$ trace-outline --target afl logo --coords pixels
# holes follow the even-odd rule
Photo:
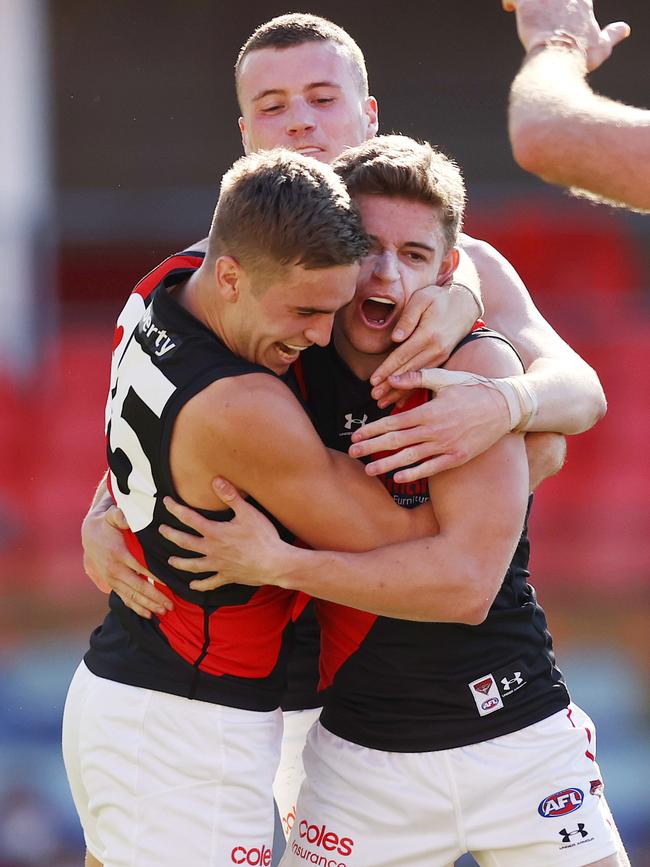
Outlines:
[[[494,707],[499,704],[499,698],[494,697],[485,701],[481,705],[482,710],[488,710]]]
[[[538,809],[539,815],[545,818],[560,817],[573,812],[581,807],[584,799],[584,794],[580,789],[574,788],[569,788],[548,796],[539,804]]]

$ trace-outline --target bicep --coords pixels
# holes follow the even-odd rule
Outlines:
[[[326,450],[307,416],[288,389],[273,381],[239,400],[234,412],[218,426],[206,457],[213,475],[222,475],[253,497],[293,533],[313,547],[349,551],[368,550],[381,545],[423,535],[434,527],[430,509],[422,509],[410,514],[398,507],[379,481],[366,475],[361,464],[345,455]]]
[[[478,561],[504,564],[504,573],[520,535],[527,505],[529,481],[528,468],[523,435],[508,434],[487,450],[466,464],[431,477],[429,487],[431,499],[441,534],[446,535],[460,545],[471,546]],[[482,338],[463,346],[447,363],[446,368],[468,371],[491,377],[504,377],[522,372],[521,366],[514,352],[501,340]]]
[[[470,548],[482,572],[491,573],[490,564],[500,564],[494,574],[503,576],[513,554],[523,526],[528,498],[528,469],[523,436],[509,433],[489,449],[466,464],[432,477],[429,481],[429,490],[441,536],[446,537],[464,551]]]

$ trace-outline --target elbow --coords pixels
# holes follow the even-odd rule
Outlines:
[[[608,407],[606,396],[599,381],[598,382],[598,390],[594,400],[594,420],[593,424],[595,424],[605,416]]]
[[[509,133],[513,157],[519,167],[549,183],[559,184],[564,183],[562,168],[563,162],[558,133],[554,126],[552,117],[539,117],[527,112],[521,116],[511,107],[509,123]]]
[[[483,623],[487,617],[499,587],[502,583],[506,568],[500,563],[492,567],[476,562],[472,567],[468,569],[459,587],[457,598],[461,600],[456,622],[471,626],[477,626]]]
[[[585,391],[584,404],[581,421],[579,428],[575,433],[581,433],[592,428],[596,423],[604,417],[607,411],[607,402],[605,394],[599,379],[593,368],[589,368],[591,376],[591,385],[590,389]]]
[[[479,626],[486,620],[493,600],[490,600],[489,604],[483,603],[474,604],[473,606],[465,611],[462,620],[459,621],[464,625],[473,626]]]
[[[548,160],[546,150],[542,140],[543,132],[534,121],[517,120],[511,115],[509,131],[513,157],[518,166],[528,172],[547,179],[548,167]]]

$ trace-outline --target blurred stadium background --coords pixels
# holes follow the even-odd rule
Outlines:
[[[106,603],[83,574],[78,527],[103,468],[103,412],[114,318],[134,281],[170,252],[206,235],[219,177],[240,152],[231,72],[238,47],[259,22],[297,7],[255,0],[235,6],[214,0],[111,0],[0,0],[0,254],[0,407],[0,867],[65,866],[81,863],[81,836],[65,782],[59,748],[60,714],[67,684]],[[650,812],[646,771],[650,768],[649,597],[650,537],[647,446],[650,427],[650,218],[592,205],[547,187],[519,170],[511,159],[506,130],[506,94],[522,55],[511,18],[500,11],[500,2],[328,1],[299,7],[330,17],[350,31],[366,52],[373,93],[380,99],[382,129],[428,138],[459,160],[470,191],[467,231],[493,243],[517,266],[546,317],[599,371],[609,399],[609,414],[593,431],[570,442],[568,463],[561,475],[545,483],[537,498],[532,525],[534,582],[549,615],[560,662],[575,698],[598,723],[600,756],[610,801],[634,865],[650,865]],[[649,84],[650,9],[644,0],[598,0],[601,22],[623,18],[632,24],[633,36],[593,78],[594,87],[612,97],[647,107]]]

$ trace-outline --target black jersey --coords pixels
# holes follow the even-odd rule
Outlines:
[[[321,682],[325,703],[320,722],[329,730],[347,740],[376,749],[401,752],[418,752],[458,747],[504,735],[545,718],[568,704],[569,699],[560,670],[556,667],[545,616],[528,581],[529,544],[525,525],[514,556],[485,622],[477,626],[449,623],[410,622],[371,614],[328,602],[316,602],[321,626]],[[354,375],[331,347],[313,348],[302,354],[300,375],[315,423],[327,447],[347,451],[352,431],[386,414],[371,399],[369,384]],[[402,507],[413,507],[428,499],[427,483],[396,484],[391,473],[382,480]],[[430,399],[423,390],[413,395],[407,408]],[[482,328],[465,340],[496,335]]]
[[[168,450],[174,423],[184,404],[214,381],[253,373],[276,374],[235,356],[212,332],[174,301],[168,290],[188,278],[198,264],[182,256],[160,266],[166,275],[151,294],[150,283],[161,275],[160,268],[131,295],[118,320],[107,410],[107,441],[110,489],[129,524],[127,543],[137,558],[165,583],[159,587],[174,600],[174,610],[160,618],[144,619],[125,606],[116,594],[111,594],[109,615],[92,636],[85,662],[96,675],[128,684],[250,710],[265,711],[277,708],[284,686],[291,617],[296,595],[280,588],[231,584],[209,592],[192,591],[188,584],[197,576],[170,567],[168,557],[183,552],[158,533],[160,523],[181,526],[164,507],[163,496],[179,498],[172,481]],[[234,513],[230,510],[200,512],[214,520],[230,520]],[[293,537],[271,516],[267,514],[287,541]]]

